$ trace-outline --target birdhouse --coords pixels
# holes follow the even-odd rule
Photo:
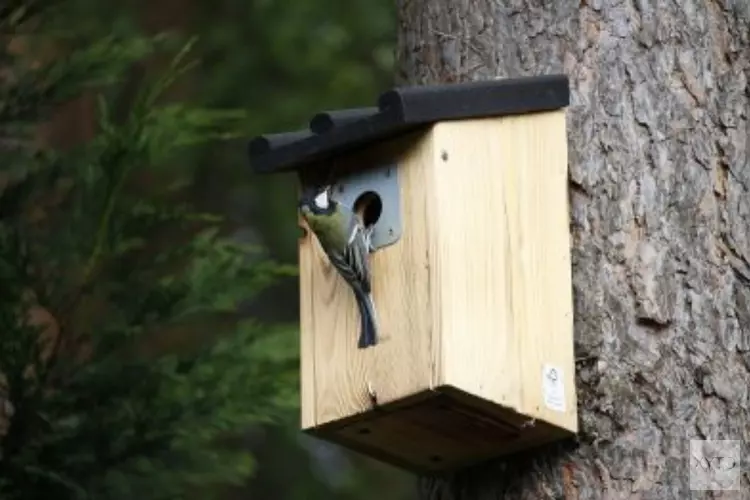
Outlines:
[[[372,230],[371,276],[379,335],[377,345],[359,349],[360,318],[352,290],[332,266],[319,241],[300,218],[303,235],[299,241],[301,365],[301,424],[304,431],[391,464],[422,473],[447,470],[537,446],[577,434],[567,162],[566,115],[569,97],[567,76],[546,76],[429,86],[398,87],[382,93],[374,107],[323,112],[314,116],[305,130],[255,137],[248,146],[251,165],[257,173],[296,172],[301,184],[331,184],[331,198],[358,213]]]

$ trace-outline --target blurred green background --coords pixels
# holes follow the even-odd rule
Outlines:
[[[243,138],[201,145],[178,157],[190,203],[205,211],[223,214],[227,220],[226,231],[236,239],[260,246],[268,257],[286,264],[296,264],[298,235],[294,176],[255,177],[246,156],[246,141],[257,134],[304,128],[312,115],[322,110],[373,105],[379,93],[392,85],[396,31],[395,2],[382,0],[187,0],[67,0],[66,18],[59,23],[71,31],[82,30],[98,35],[170,32],[197,39],[191,56],[199,61],[197,68],[182,76],[169,97],[187,103],[214,108],[243,110],[248,114],[242,126]],[[291,410],[282,423],[248,428],[244,434],[228,439],[251,450],[256,466],[243,486],[216,485],[225,499],[316,499],[403,500],[415,498],[413,476],[300,433],[298,412]],[[297,277],[286,277],[240,307],[242,316],[256,318],[265,324],[296,325],[299,313]],[[51,134],[63,149],[67,142],[88,141],[95,132],[87,127],[94,110],[84,102],[66,108],[57,119],[57,131]],[[164,340],[160,348],[182,348],[179,343],[197,336],[178,335],[179,340]],[[139,181],[151,192],[160,190],[159,179],[146,176]],[[133,73],[157,71],[164,61],[150,60]],[[210,341],[219,329],[202,328],[196,342]],[[298,331],[287,330],[296,347]]]
[[[323,110],[369,105],[392,83],[395,34],[395,2],[364,0],[164,0],[124,5],[118,17],[152,33],[167,30],[198,37],[196,51],[202,63],[183,80],[183,98],[210,107],[247,109],[246,137],[302,128],[313,114]],[[414,499],[412,476],[300,433],[297,413],[293,414],[286,425],[248,429],[247,442],[257,461],[257,469],[245,487],[231,489],[226,498],[280,499]],[[274,259],[296,264],[298,234],[294,176],[256,176],[251,173],[245,152],[246,139],[205,147],[200,153],[185,160],[191,163],[194,201],[204,209],[228,215],[238,238],[262,245]],[[277,284],[245,307],[244,313],[268,321],[298,321],[298,279],[291,278]],[[112,15],[112,9],[102,9],[102,16]]]

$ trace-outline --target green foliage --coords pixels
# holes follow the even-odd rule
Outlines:
[[[201,34],[201,69],[190,77],[200,103],[212,106],[253,110],[245,120],[246,136],[305,127],[312,115],[323,110],[374,105],[378,94],[392,85],[396,18],[396,2],[377,0],[289,0],[282,2],[263,0],[194,0],[190,2],[193,13],[189,26],[189,33]],[[287,208],[296,202],[294,180],[284,176],[261,176],[248,181],[246,157],[243,153],[244,145],[226,142],[206,145],[194,159],[198,181],[206,188],[207,194],[220,193],[211,199],[211,206],[221,212],[239,213],[243,220],[251,220],[272,253],[282,259],[296,260],[296,214]]]
[[[0,24],[6,33],[23,31],[35,19],[35,43],[64,47],[64,55],[35,68],[23,54],[0,53],[0,63],[10,76],[0,80],[0,149],[5,160],[0,168],[0,372],[7,381],[0,388],[0,401],[13,406],[8,435],[0,438],[0,499],[178,499],[198,486],[242,482],[255,466],[247,451],[219,445],[221,436],[284,417],[296,403],[295,384],[297,365],[293,330],[245,320],[232,322],[229,331],[196,348],[169,351],[148,349],[148,343],[166,329],[205,324],[233,313],[239,301],[251,298],[292,269],[266,261],[258,250],[223,237],[221,217],[200,213],[179,200],[180,185],[148,195],[134,183],[138,176],[158,174],[178,179],[180,164],[170,160],[183,149],[237,136],[245,119],[244,114],[163,102],[164,91],[195,64],[187,61],[192,42],[182,46],[160,77],[143,83],[122,114],[112,110],[121,107],[119,84],[129,68],[146,57],[174,49],[174,38],[110,35],[88,40],[83,32],[70,37],[42,22],[60,10],[44,11],[42,3],[20,2],[0,8]],[[92,141],[64,152],[36,148],[30,138],[33,128],[53,106],[92,88],[99,92],[96,136]],[[31,310],[45,310],[52,319],[42,326],[29,320]]]

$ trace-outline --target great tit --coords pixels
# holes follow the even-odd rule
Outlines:
[[[316,236],[329,260],[353,291],[359,310],[361,322],[361,330],[358,345],[360,349],[377,345],[377,328],[374,304],[371,293],[371,271],[369,261],[369,254],[372,250],[371,243],[372,227],[365,227],[359,216],[351,209],[334,200],[330,195],[330,185],[320,187],[305,187],[300,198],[299,209],[309,228]]]

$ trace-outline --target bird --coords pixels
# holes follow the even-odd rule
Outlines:
[[[330,186],[305,186],[302,191],[299,202],[299,210],[309,228],[316,237],[330,262],[353,291],[359,310],[361,325],[358,348],[363,349],[378,344],[378,327],[374,303],[371,291],[371,269],[368,255],[374,251],[371,241],[374,225],[366,226],[356,212],[332,198],[330,194]]]

